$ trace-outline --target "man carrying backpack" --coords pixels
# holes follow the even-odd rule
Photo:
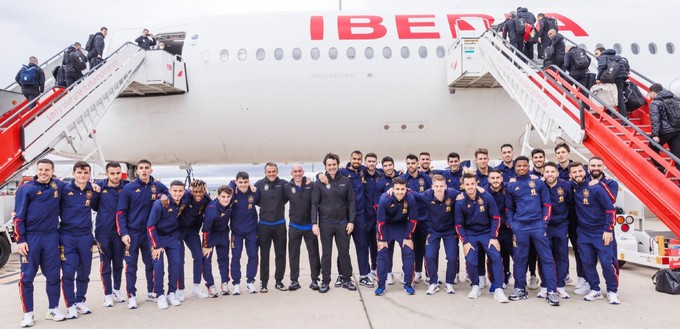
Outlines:
[[[596,83],[613,83],[616,85],[618,94],[618,112],[623,116],[627,118],[628,114],[627,108],[625,103],[624,90],[625,81],[627,80],[630,68],[626,59],[617,55],[615,49],[606,49],[603,47],[597,47],[594,52],[595,56],[598,60],[598,72],[597,74]]]
[[[568,72],[570,77],[575,80],[583,86],[580,91],[584,96],[588,94],[586,92],[588,80],[588,70],[591,60],[583,48],[571,46],[566,46],[566,53],[564,59],[564,64],[563,68]]]
[[[511,11],[508,15],[508,20],[504,23],[503,28],[503,38],[509,40],[510,44],[516,48],[521,52],[523,52],[524,44],[523,40],[524,30],[521,30],[522,25],[518,18],[515,11]]]
[[[551,65],[556,65],[561,68],[565,68],[563,66],[565,62],[565,42],[563,36],[553,29],[550,29],[548,34],[550,41],[549,47],[547,47],[544,53],[544,60],[543,67],[545,68]]]
[[[95,34],[90,36],[86,45],[86,49],[88,52],[87,58],[89,59],[90,63],[90,68],[93,69],[103,61],[103,53],[105,45],[105,41],[104,40],[107,34],[108,30],[106,27],[102,27],[99,32]]]
[[[79,80],[83,75],[82,71],[87,68],[87,57],[83,53],[81,49],[81,44],[77,41],[73,46],[73,50],[68,53],[64,60],[64,65],[66,81],[66,87],[70,86],[75,82]]]
[[[548,33],[549,29],[554,29],[559,32],[557,25],[557,21],[555,18],[546,16],[542,12],[537,15],[538,19],[535,26],[538,36],[538,58],[543,60],[544,56],[543,54],[545,48],[547,48],[550,44]]]
[[[668,143],[671,153],[680,158],[680,101],[674,98],[673,92],[663,89],[662,84],[654,83],[649,88],[652,101],[649,107],[649,112],[652,128],[651,136],[654,141],[661,145]],[[652,160],[659,170],[663,172],[664,168],[656,161]],[[660,150],[650,143],[650,147],[656,152]],[[680,163],[675,162],[676,168],[680,171]]]
[[[44,91],[45,77],[44,71],[38,65],[38,60],[35,56],[30,56],[28,65],[23,65],[19,72],[16,74],[15,80],[21,87],[23,94],[29,102],[29,103],[39,96]],[[32,109],[35,105],[35,104],[29,105]]]

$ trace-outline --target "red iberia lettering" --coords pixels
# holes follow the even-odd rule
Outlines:
[[[324,34],[324,25],[323,16],[312,16],[310,20],[310,30],[311,40],[323,40]]]
[[[378,39],[383,37],[386,35],[387,31],[386,27],[380,23],[383,23],[383,18],[379,16],[359,15],[354,16],[338,16],[338,35],[340,40],[361,40]]]
[[[436,17],[433,15],[396,15],[395,19],[398,33],[399,39],[439,39],[440,35],[439,32],[413,32],[411,27],[435,27],[435,21],[411,21],[411,19],[433,19]]]

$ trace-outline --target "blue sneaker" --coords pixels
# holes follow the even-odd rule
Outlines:
[[[409,295],[414,295],[415,293],[415,289],[409,284],[404,284],[404,291]]]
[[[379,286],[374,292],[375,295],[378,296],[383,296],[385,292],[385,287],[383,286]]]

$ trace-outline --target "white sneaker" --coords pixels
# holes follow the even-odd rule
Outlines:
[[[215,286],[210,286],[209,288],[208,286],[208,290],[207,294],[209,298],[214,298],[218,297],[218,293]]]
[[[82,303],[76,303],[75,305],[77,310],[80,315],[89,314],[93,313],[92,312],[85,304],[81,302]]]
[[[223,282],[221,285],[221,294],[224,295],[228,295],[229,293],[228,282]],[[240,293],[240,286],[239,289],[235,290],[236,291]]]
[[[236,284],[238,285],[233,285],[233,289],[231,293],[231,294],[236,296],[241,294],[240,289],[240,285]]]
[[[174,293],[169,293],[167,297],[167,301],[170,302],[168,303],[174,306],[179,306],[182,304],[178,297],[176,293],[172,292]]]
[[[455,290],[454,289],[453,284],[448,284],[447,282],[446,286],[446,290],[447,294],[455,294]]]
[[[66,319],[66,316],[62,313],[60,312],[58,308],[53,308],[55,309],[49,309],[45,317],[48,320],[52,320],[57,322],[62,321]]]
[[[414,283],[418,283],[422,282],[422,272],[416,272],[415,275],[414,279]]]
[[[591,292],[591,288],[588,282],[586,282],[579,287],[574,289],[574,293],[578,295],[585,295]]]
[[[453,283],[454,284],[458,284],[460,282],[460,278],[459,273],[457,273],[454,278]]]
[[[584,284],[588,282],[582,277],[578,277],[575,285],[575,289],[578,289],[584,285]]]
[[[114,305],[113,296],[111,295],[105,295],[105,298],[103,303],[103,307],[113,307]]]
[[[34,317],[33,312],[29,312],[24,314],[24,317],[20,324],[20,325],[22,328],[34,326]]]
[[[371,270],[369,274],[370,276],[373,280],[373,281],[377,281],[377,272],[375,270]]]
[[[254,283],[248,283],[247,285],[247,289],[249,292],[249,293],[253,294],[257,293],[257,288],[256,288]]]
[[[604,299],[600,291],[591,290],[584,298],[584,300],[588,301],[592,301]]]
[[[183,302],[185,301],[185,296],[183,288],[182,290],[180,290],[178,289],[175,293],[175,295],[178,301]]]
[[[134,296],[130,297],[129,299],[127,308],[130,309],[135,309],[139,306],[137,306],[136,297]]]
[[[146,301],[151,301],[156,302],[157,300],[157,296],[156,294],[152,292],[148,292],[146,297]]]
[[[527,286],[528,289],[535,290],[539,288],[538,282],[538,278],[534,275],[531,275],[529,279],[529,282]]]
[[[113,301],[117,303],[121,303],[125,302],[124,295],[118,290],[113,290],[112,297],[113,295]]]
[[[565,299],[569,299],[570,297],[570,295],[569,295],[564,287],[557,287],[556,290],[560,298]]]
[[[430,284],[428,289],[426,293],[428,295],[433,295],[440,290],[439,286],[436,284]]]
[[[486,287],[486,277],[484,276],[479,276],[479,288],[482,289]]]
[[[620,303],[620,301],[616,292],[608,292],[607,295],[608,301],[609,299],[609,304],[615,305],[619,305]]]
[[[509,299],[507,297],[504,293],[504,291],[500,288],[496,288],[494,292],[494,299],[499,302],[502,303],[508,303]]]
[[[157,297],[157,301],[156,302],[159,309],[168,309],[168,303],[167,299],[165,295],[161,295]]]
[[[565,278],[565,284],[570,284],[574,281],[570,278],[570,276],[568,273]]]
[[[471,290],[468,295],[468,298],[473,299],[475,299],[481,296],[481,290],[479,286],[477,285],[473,285]]]
[[[394,285],[394,277],[393,273],[387,273],[386,282],[389,285]]]
[[[78,311],[76,305],[73,305],[67,309],[66,319],[77,319],[78,317]]]
[[[544,288],[542,286],[537,294],[537,297],[540,298],[547,298],[547,288]]]
[[[199,285],[195,285],[193,289],[192,290],[192,296],[202,299],[204,299],[210,297],[208,293],[207,293],[202,290],[201,289]]]

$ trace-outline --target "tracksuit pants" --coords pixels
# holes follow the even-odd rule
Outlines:
[[[612,262],[612,245],[605,246],[603,241],[601,232],[593,233],[579,229],[579,235],[578,246],[583,264],[583,269],[585,273],[585,278],[592,290],[600,291],[600,279],[596,267],[599,259],[608,292],[617,292],[618,288],[618,277],[615,266]]]
[[[289,262],[290,260],[290,277],[291,281],[298,281],[300,272],[300,250],[303,239],[304,240],[308,255],[312,282],[313,281],[319,281],[320,267],[319,245],[317,237],[312,231],[311,224],[308,226],[298,226],[299,228],[294,227],[292,223],[289,229],[288,234]]]
[[[386,224],[383,229],[383,234],[387,243],[388,241],[388,248],[384,248],[378,251],[377,260],[377,267],[378,287],[385,287],[386,277],[388,268],[389,245],[392,241],[400,244],[402,252],[402,270],[404,274],[404,282],[412,285],[414,273],[415,253],[410,247],[403,245],[403,238],[406,234],[407,226],[406,224]]]
[[[172,293],[176,292],[180,271],[181,264],[180,249],[182,242],[179,238],[179,233],[172,235],[159,235],[159,245],[164,248],[164,253],[157,259],[153,259],[153,273],[154,293],[158,296],[164,295],[164,285],[163,281],[165,276],[164,255],[168,260],[168,293]]]
[[[147,282],[147,292],[153,292],[154,288],[153,283],[153,264],[151,256],[151,249],[147,233],[130,233],[130,245],[125,247],[125,257],[124,255],[125,265],[126,287],[128,298],[136,296],[136,285],[138,260],[140,252],[145,268],[145,275]]]
[[[83,235],[74,235],[59,233],[61,257],[62,277],[62,288],[66,307],[85,301],[89,282],[89,276],[91,272],[92,256],[92,250],[94,243],[94,239],[91,232]]]
[[[479,285],[479,273],[478,268],[487,265],[478,263],[478,252],[484,250],[489,258],[493,279],[492,285],[497,288],[502,287],[503,281],[503,268],[499,250],[494,247],[489,247],[490,236],[488,234],[476,235],[467,235],[467,243],[471,244],[473,248],[469,250],[468,254],[465,256],[468,275],[471,281],[471,286]]]
[[[377,222],[377,218],[374,216],[366,216],[367,220],[366,230],[366,234],[369,252],[370,268],[374,272],[377,268],[377,232],[376,228]]]
[[[319,225],[320,234],[322,249],[322,257],[321,261],[322,271],[322,282],[326,284],[330,284],[331,278],[332,248],[333,239],[335,239],[336,248],[338,249],[340,265],[339,271],[341,274],[343,281],[349,282],[352,272],[352,266],[349,254],[349,239],[350,235],[346,233],[347,222],[335,223],[330,223],[322,221]]]
[[[369,239],[368,235],[369,229],[363,214],[357,214],[354,228],[351,234],[352,239],[354,242],[360,276],[365,276],[370,273],[369,252]],[[337,263],[338,268],[342,267],[338,256]]]
[[[511,274],[510,262],[513,255],[513,237],[512,230],[502,225],[499,232],[498,241],[500,245],[500,252],[504,276],[503,279],[503,283],[507,285],[509,281]],[[494,282],[493,270],[489,274],[490,281]],[[497,287],[492,284],[490,287],[490,292],[499,287]],[[488,266],[493,266],[492,262],[488,261]]]
[[[185,289],[185,273],[184,268],[186,252],[185,249],[185,243],[191,254],[193,261],[193,284],[200,284],[201,280],[201,274],[205,275],[205,261],[202,252],[199,230],[195,228],[180,228],[179,232],[180,240],[180,259],[181,263],[179,276],[178,289],[182,290]]]
[[[576,264],[577,276],[582,278],[586,277],[583,270],[583,265],[581,260],[580,253],[578,246],[578,235],[577,231],[578,225],[578,220],[576,216],[575,209],[570,207],[568,218],[569,220],[568,229],[569,239],[571,243],[574,256]]]
[[[229,231],[211,231],[211,237],[216,243],[214,246],[214,252],[217,257],[217,261],[221,279],[221,283],[226,283],[230,281],[229,264],[229,254],[230,244]],[[211,287],[215,285],[214,278],[212,271],[212,259],[213,251],[207,257],[203,255],[203,270],[206,287]]]
[[[239,285],[241,280],[241,256],[245,243],[246,254],[248,258],[246,272],[247,283],[254,283],[257,272],[258,260],[258,239],[256,231],[251,232],[244,235],[237,234],[232,231],[231,246],[232,250],[231,269],[232,285]]]
[[[427,237],[429,229],[427,222],[422,221],[418,221],[418,224],[414,233],[413,232],[413,237],[415,260],[415,272],[423,272],[423,265],[425,257],[425,246],[427,241]],[[430,275],[427,272],[427,267],[425,267],[426,275]]]
[[[448,233],[440,233],[431,231],[427,238],[425,249],[426,249],[426,262],[430,277],[430,283],[435,284],[439,282],[438,273],[438,265],[439,253],[441,242],[443,242],[446,256],[446,270],[445,283],[449,284],[453,284],[457,267],[456,268],[459,252],[459,240],[457,236],[454,232]]]
[[[49,309],[58,307],[59,301],[60,285],[60,267],[59,236],[57,232],[43,234],[27,232],[26,237],[26,241],[29,248],[27,256],[19,256],[21,272],[21,276],[18,283],[20,296],[24,313],[33,312],[34,308],[34,280],[39,268],[46,279],[46,291],[48,298],[48,305]]]
[[[526,275],[527,262],[530,242],[533,242],[538,252],[540,268],[543,273],[548,292],[554,292],[556,288],[556,277],[554,260],[551,252],[550,245],[542,219],[538,219],[530,222],[516,221],[512,224],[512,228],[514,236],[514,270],[515,288],[525,289],[527,284]]]
[[[551,223],[547,228],[547,236],[549,240],[552,253],[554,259],[557,278],[556,286],[561,288],[565,287],[565,280],[568,273],[569,266],[568,249],[568,222],[564,221],[555,225]],[[542,271],[539,272],[541,279],[541,287],[545,288],[546,286]]]
[[[285,273],[286,265],[287,229],[286,231],[285,219],[278,224],[272,225],[261,222],[257,225],[257,237],[260,250],[260,280],[263,286],[266,286],[270,277],[269,270],[269,260],[271,251],[272,241],[274,246],[275,260],[275,279],[277,283],[282,281]]]
[[[529,246],[529,250],[527,262],[527,269],[530,275],[535,276],[536,276],[536,271],[538,259],[538,253],[534,244],[530,240]]]
[[[124,252],[124,246],[119,235],[115,234],[98,234],[96,237],[97,245],[99,250],[100,264],[100,275],[105,295],[111,295],[114,290],[120,290],[122,277]]]

